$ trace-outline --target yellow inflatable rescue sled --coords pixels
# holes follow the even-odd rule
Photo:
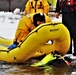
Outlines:
[[[70,35],[68,30],[63,24],[58,22],[59,23],[55,22],[50,22],[52,23],[47,23],[39,25],[39,26],[29,33],[25,39],[20,45],[13,49],[9,50],[3,45],[10,45],[14,42],[11,40],[5,39],[1,37],[0,38],[0,59],[1,61],[5,61],[9,63],[23,63],[29,59],[30,58],[38,56],[45,54],[47,55],[48,54],[52,52],[53,51],[57,51],[63,55],[65,55],[67,52],[70,46]],[[48,44],[46,43],[50,40],[54,40],[53,44]]]

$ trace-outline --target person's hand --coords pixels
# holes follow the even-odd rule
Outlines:
[[[58,18],[59,18],[59,13],[55,13],[55,17]]]
[[[13,44],[9,46],[8,49],[12,49],[17,47],[17,45],[15,44]]]

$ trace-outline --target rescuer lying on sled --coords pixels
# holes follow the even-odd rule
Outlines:
[[[17,45],[25,39],[24,43],[25,42],[28,40],[28,47],[27,47],[27,43],[23,46],[26,46],[25,49],[26,47],[30,50],[27,50],[29,51],[25,53],[26,55],[24,57],[25,61],[32,57],[37,51],[39,51],[47,55],[46,56],[44,59],[40,60],[44,62],[42,63],[44,63],[44,65],[51,60],[56,59],[52,57],[54,56],[50,54],[53,50],[54,53],[55,50],[61,54],[62,56],[66,54],[70,46],[70,34],[68,30],[63,24],[58,22],[58,23],[51,22],[50,18],[47,16],[41,13],[38,13],[34,15],[33,14],[31,18],[28,14],[28,16],[25,16],[20,20],[17,31],[16,30],[16,35],[14,41],[14,43],[10,46],[8,48],[9,50],[17,47]],[[46,42],[50,40],[54,40],[53,44],[51,45],[47,45]],[[24,38],[29,34],[29,37],[28,37],[31,41],[31,42],[27,39]],[[30,48],[28,48],[31,44],[32,47],[32,43],[33,45],[32,49]],[[45,58],[49,57],[47,60],[49,61],[44,61],[42,60],[47,59]],[[35,30],[31,30],[33,29],[35,28]],[[24,50],[24,51],[28,51],[26,50],[28,49]],[[20,49],[22,46],[19,48]],[[36,65],[39,66],[41,65]],[[28,18],[29,16],[29,20]],[[26,57],[27,55],[27,59]],[[20,62],[22,62],[21,60]],[[34,19],[31,19],[32,18]],[[45,23],[46,22],[48,23]]]
[[[19,20],[18,28],[17,28],[15,36],[14,41],[12,45],[8,47],[8,49],[12,49],[16,47],[19,43],[23,41],[26,37],[34,28],[43,23],[47,23],[52,22],[50,18],[50,16],[49,18],[46,14],[40,13],[35,14],[37,13],[32,13],[34,14],[29,14],[21,18],[20,22]]]

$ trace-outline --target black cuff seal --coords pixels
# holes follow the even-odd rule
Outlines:
[[[14,41],[14,44],[18,45],[19,43],[16,41]]]

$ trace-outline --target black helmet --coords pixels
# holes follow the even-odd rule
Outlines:
[[[37,21],[39,21],[43,22],[43,20],[45,24],[45,15],[42,13],[38,13],[33,16],[33,21],[35,26],[39,26],[37,25]]]

